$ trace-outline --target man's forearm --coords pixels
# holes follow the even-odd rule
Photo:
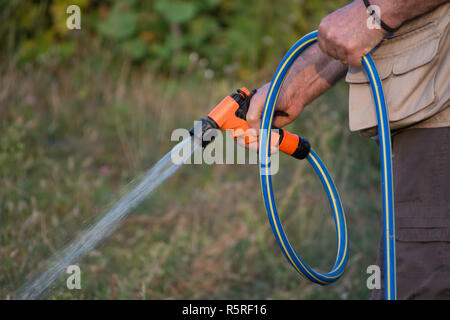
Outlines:
[[[346,74],[347,66],[323,53],[319,48],[318,44],[314,44],[298,57],[287,74],[278,98],[277,108],[278,116],[275,116],[273,123],[275,127],[282,127],[288,124],[298,117],[304,107],[331,87]],[[247,114],[247,121],[252,128],[259,129],[262,110],[264,103],[270,84],[263,85],[251,100],[249,110]]]
[[[339,80],[345,76],[347,70],[347,66],[323,53],[317,43],[302,54],[294,63],[287,75],[282,88],[279,99],[280,103],[280,109],[289,114],[292,112],[296,113],[326,91],[331,87]]]
[[[397,28],[405,22],[428,12],[432,10],[438,6],[449,1],[447,0],[370,0],[371,5],[376,5],[380,7],[381,13],[381,19],[385,23],[392,28]]]

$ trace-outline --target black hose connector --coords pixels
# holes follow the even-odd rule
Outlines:
[[[231,94],[231,96],[239,105],[239,107],[237,111],[236,109],[235,115],[239,118],[245,120],[246,120],[246,116],[250,105],[250,101],[255,93],[257,92],[257,89],[252,89],[252,90],[248,96],[243,90],[239,89],[238,88],[237,93],[235,93]]]
[[[302,160],[306,158],[308,156],[311,149],[311,145],[309,141],[300,137],[299,138],[299,143],[296,150],[290,155],[297,159]]]
[[[215,139],[215,130],[210,130],[213,129],[219,129],[219,127],[215,121],[208,117],[206,118],[201,118],[189,131],[190,135],[195,138],[193,139],[197,139],[202,142],[202,147],[204,148]],[[197,126],[202,126],[198,128]]]

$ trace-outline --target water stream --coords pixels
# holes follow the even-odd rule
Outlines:
[[[200,144],[193,142],[189,152],[183,152],[193,139],[186,139],[178,144],[145,173],[142,179],[131,191],[126,194],[112,206],[110,210],[103,215],[95,222],[80,234],[74,241],[54,255],[47,269],[38,275],[19,289],[17,293],[16,297],[20,299],[36,299],[43,294],[68,266],[75,263],[107,237],[119,226],[125,217],[149,195],[153,191],[167,179],[176,172],[179,167],[188,159]],[[181,161],[174,163],[171,156],[172,153],[180,154],[181,149],[183,149]]]

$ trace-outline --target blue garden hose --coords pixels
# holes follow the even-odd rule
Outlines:
[[[337,234],[337,256],[333,268],[327,273],[318,272],[307,265],[299,256],[292,246],[282,226],[276,207],[270,170],[270,141],[272,125],[277,99],[285,77],[289,69],[298,56],[318,39],[318,31],[313,31],[296,42],[287,53],[279,65],[274,75],[266,98],[262,117],[259,144],[259,161],[261,184],[264,201],[271,227],[281,249],[288,260],[298,273],[318,284],[327,285],[337,280],[343,274],[348,258],[348,240],[347,229],[344,211],[336,188],[325,166],[316,153],[311,149],[307,159],[319,177],[326,192],[333,212]],[[385,299],[390,300],[396,300],[396,272],[395,249],[395,233],[391,144],[391,138],[387,110],[382,85],[374,63],[369,54],[361,59],[370,81],[377,113],[381,163],[383,199],[383,225],[385,280]]]

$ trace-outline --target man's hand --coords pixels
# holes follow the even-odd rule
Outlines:
[[[279,95],[276,107],[277,113],[274,118],[273,123],[274,126],[281,128],[295,120],[303,110],[305,106],[328,89],[344,76],[347,70],[346,66],[330,57],[322,52],[316,43],[309,48],[294,62],[285,79]],[[247,119],[249,126],[259,133],[260,123],[265,101],[270,86],[270,82],[261,87],[253,97],[252,97],[247,115]]]
[[[279,96],[276,109],[278,113],[274,116],[273,125],[276,127],[281,128],[295,120],[302,111],[304,107],[304,105],[299,98],[294,104],[291,100],[289,96],[286,92],[282,92]],[[260,123],[262,117],[262,113],[265,101],[270,85],[270,83],[267,83],[260,88],[252,98],[246,119],[250,127],[259,131]]]
[[[367,25],[367,20],[369,16],[362,0],[356,0],[350,4],[332,13],[324,18],[321,22],[318,29],[318,39],[320,47],[323,52],[336,59],[355,68],[360,67],[362,57],[371,51],[375,46],[381,42],[386,32],[382,29],[369,29]]]
[[[320,24],[318,30],[319,34],[318,39],[320,47],[323,52],[336,59],[355,68],[360,67],[362,57],[367,54],[382,41],[384,36],[387,32],[381,28],[370,29],[367,24],[369,15],[365,6],[362,0],[355,0],[350,4],[332,13],[324,18]],[[379,6],[380,10],[380,17],[386,24],[392,28],[397,28],[407,21],[427,12],[449,0],[371,0],[369,4]]]

